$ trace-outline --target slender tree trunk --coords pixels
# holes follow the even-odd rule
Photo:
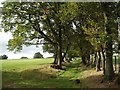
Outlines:
[[[118,73],[117,84],[120,85],[120,44],[119,42],[118,49]],[[119,35],[119,37],[120,37],[120,36]]]
[[[103,73],[105,76],[105,56],[102,44],[101,46],[103,59],[103,66],[102,64],[103,69]]]
[[[61,46],[58,46],[58,63],[57,64],[59,68],[62,68],[62,50]]]
[[[85,55],[83,55],[81,56],[82,60],[82,62],[85,66],[86,64]]]
[[[98,57],[99,57],[97,61],[96,67],[96,71],[101,71],[100,67],[101,59],[101,55],[99,50],[98,53]]]
[[[57,64],[58,60],[58,50],[57,46],[55,46],[54,59],[54,60],[53,64]]]
[[[65,52],[62,58],[63,62],[64,61],[64,57],[65,58],[70,46],[68,45],[70,44],[68,44]]]
[[[97,52],[95,52],[94,56],[94,60],[93,65],[95,68],[97,61]]]
[[[105,75],[105,80],[110,81],[114,79],[114,74],[113,65],[112,58],[113,54],[112,49],[112,37],[110,36],[110,31],[112,30],[108,29],[110,30],[106,30],[109,31],[109,32],[106,33],[108,33],[107,36],[108,37],[106,43],[106,62]]]
[[[116,70],[117,66],[115,65],[117,65],[116,60],[116,55],[114,58],[115,62],[114,60],[115,64],[114,63],[115,67],[114,69],[115,69],[116,72],[117,68]]]
[[[59,37],[58,50],[58,63],[57,64],[60,69],[62,68],[62,36],[61,27],[59,25]],[[60,25],[60,22],[59,23]]]
[[[90,63],[90,54],[88,54],[87,57],[87,62],[88,60],[87,64],[89,67]]]
[[[94,61],[93,62],[94,58],[93,53],[91,56],[91,67],[95,66],[93,65]]]
[[[57,54],[54,55],[54,60],[53,64],[57,64],[58,61]]]

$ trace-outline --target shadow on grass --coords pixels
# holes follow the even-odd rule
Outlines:
[[[48,69],[43,69],[39,68],[41,69],[26,70],[21,72],[2,72],[3,77],[2,78],[3,82],[2,80],[2,84],[3,88],[22,88],[20,87],[25,88],[79,88],[82,86],[79,84],[75,84],[74,82],[70,81],[70,78],[68,77],[60,77],[55,74],[59,71],[54,71],[54,70],[47,68]]]
[[[48,67],[43,67],[38,69],[26,70],[19,72],[14,72],[16,71],[10,72],[6,71],[8,72],[3,71],[2,74],[3,75],[2,80],[3,78],[2,84],[3,88],[87,88],[85,87],[92,88],[106,88],[113,87],[111,88],[117,87],[113,84],[103,83],[101,83],[101,81],[103,78],[104,77],[100,74],[94,75],[95,74],[90,74],[89,69],[90,71],[90,68],[85,66],[81,64],[80,65],[80,61],[74,60],[71,64],[67,66],[66,70],[58,70]],[[76,78],[77,79],[80,79],[80,83],[75,83]],[[85,78],[80,78],[85,75],[83,74],[87,74]],[[87,73],[86,72],[87,70]]]

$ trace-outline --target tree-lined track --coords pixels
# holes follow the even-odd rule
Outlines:
[[[11,32],[13,36],[13,38],[8,41],[8,50],[17,52],[22,50],[23,45],[27,45],[26,46],[43,44],[43,48],[44,52],[54,53],[54,61],[52,65],[51,66],[52,68],[64,70],[62,62],[63,63],[67,61],[67,62],[71,62],[74,57],[80,57],[82,61],[81,61],[84,65],[88,67],[90,66],[97,69],[95,70],[98,72],[103,72],[104,77],[102,80],[103,82],[110,81],[108,82],[113,82],[114,81],[116,77],[113,66],[113,55],[119,56],[119,50],[120,44],[119,35],[119,31],[120,25],[119,27],[120,7],[120,2],[90,2],[85,3],[69,2],[66,3],[62,2],[63,3],[57,2],[5,2],[3,3],[2,12],[2,25],[5,32]],[[119,78],[119,73],[116,82],[120,81]],[[118,60],[119,62],[119,57]]]

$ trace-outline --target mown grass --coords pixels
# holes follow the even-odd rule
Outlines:
[[[47,59],[40,59],[32,60],[34,59],[28,60],[29,59],[25,60],[6,60],[2,61],[2,76],[3,74],[2,81],[2,86],[5,87],[16,88],[20,87],[33,88],[81,88],[83,87],[82,83],[78,84],[77,85],[74,81],[75,79],[79,79],[80,75],[81,75],[78,71],[79,63],[80,65],[80,60],[77,60],[79,59],[73,61],[72,64],[69,64],[66,69],[67,70],[57,70],[49,67],[50,63],[54,62],[53,61],[52,57]]]

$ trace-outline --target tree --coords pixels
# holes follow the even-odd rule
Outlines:
[[[0,58],[1,59],[7,59],[8,57],[8,56],[4,54],[5,55],[1,55]]]
[[[43,56],[40,52],[36,52],[38,53],[35,53],[33,57],[34,59],[37,58],[43,58]]]
[[[2,55],[1,54],[0,59],[2,59]]]
[[[52,46],[57,47],[57,51],[58,59],[57,64],[61,69],[62,55],[62,45],[63,29],[64,31],[60,18],[59,20],[60,12],[60,11],[62,4],[58,3],[51,3],[33,2],[17,2],[13,3],[9,2],[4,2],[2,10],[3,14],[2,19],[4,30],[5,32],[10,31],[11,31],[13,35],[13,39],[9,40],[8,45],[8,49],[11,51],[18,51],[22,50],[22,45],[26,45],[26,46],[42,44],[46,43],[49,44],[54,45]]]
[[[106,41],[106,62],[105,75],[105,79],[109,81],[113,80],[114,78],[113,64],[112,60],[113,54],[112,44],[113,46],[113,39],[116,37],[113,35],[116,35],[117,27],[117,23],[115,23],[115,20],[117,20],[117,16],[116,11],[117,8],[115,7],[117,6],[116,3],[102,3],[101,6],[102,4],[102,8],[105,15],[105,20],[106,34],[106,38],[107,36]]]
[[[19,59],[28,59],[28,57],[22,57]]]
[[[71,59],[77,57],[79,57],[79,51],[75,50],[69,50],[67,54],[67,58]]]

